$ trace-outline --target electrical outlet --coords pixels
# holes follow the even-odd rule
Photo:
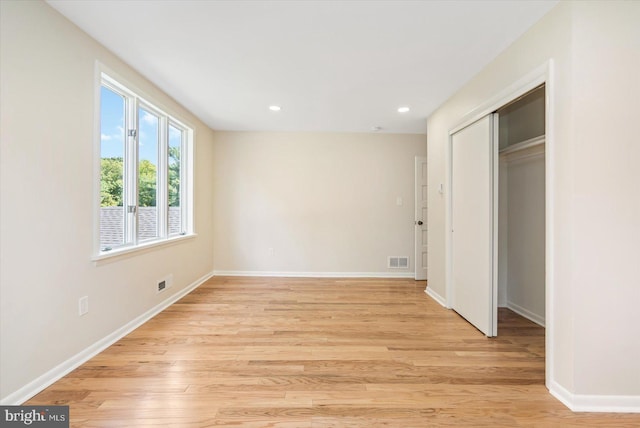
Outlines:
[[[89,312],[89,305],[88,296],[84,296],[79,299],[78,309],[79,311],[79,316],[82,316]]]
[[[268,251],[269,256],[274,256],[275,254],[274,248],[269,248]]]

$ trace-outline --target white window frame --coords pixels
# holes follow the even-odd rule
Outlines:
[[[95,177],[94,192],[96,199],[96,209],[94,209],[94,252],[92,260],[97,261],[102,259],[125,255],[187,239],[195,236],[193,216],[193,145],[194,133],[193,128],[175,115],[171,114],[164,108],[113,72],[98,63],[96,69],[95,134]],[[101,248],[100,230],[101,148],[101,90],[103,86],[123,97],[125,101],[125,140],[123,174],[123,208],[125,215],[123,232],[125,244],[105,248]],[[157,212],[157,237],[141,240],[137,234],[139,206],[138,202],[139,128],[138,112],[141,107],[159,117],[159,131],[156,202]],[[169,233],[168,175],[169,125],[182,132],[180,164],[180,201],[181,231],[177,233]],[[128,135],[130,130],[134,130],[135,136]],[[130,214],[127,206],[133,207]]]

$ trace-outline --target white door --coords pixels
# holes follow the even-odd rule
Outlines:
[[[415,253],[414,257],[415,263],[415,280],[427,280],[427,226],[426,222],[427,218],[427,157],[416,156],[415,161]]]
[[[486,335],[494,337],[497,333],[497,289],[494,248],[495,237],[494,212],[494,188],[495,184],[494,169],[495,156],[493,115],[489,115],[453,134],[451,141],[452,158],[451,225],[451,262],[452,308]]]

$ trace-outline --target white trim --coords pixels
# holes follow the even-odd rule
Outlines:
[[[217,270],[213,272],[214,276],[235,276],[258,277],[288,277],[311,278],[409,278],[414,279],[414,272],[299,272],[277,271],[219,271]]]
[[[117,259],[129,257],[160,247],[174,245],[187,240],[197,237],[197,234],[189,234],[185,235],[173,236],[159,240],[155,240],[142,243],[136,246],[131,246],[114,249],[108,252],[104,252],[99,255],[94,256],[90,259],[98,265],[103,264],[103,262],[116,260]]]
[[[549,60],[513,83],[488,100],[473,109],[462,117],[453,128],[450,129],[449,135],[452,135],[471,124],[504,106],[530,91],[543,84],[548,80],[550,68],[553,60]]]
[[[499,145],[499,115],[496,113],[492,113],[491,118],[492,131],[491,142],[491,172],[492,177],[491,196],[492,200],[491,217],[491,248],[492,256],[491,287],[490,306],[492,309],[489,319],[489,327],[490,337],[496,337],[498,333],[498,290],[499,286],[498,281],[499,274],[498,267],[498,254],[499,240],[498,242],[499,218]]]
[[[529,310],[521,306],[510,301],[507,301],[506,306],[509,309],[518,314],[543,327],[545,327],[545,322],[544,317]]]
[[[131,332],[145,323],[159,313],[188,294],[213,276],[212,272],[206,274],[175,294],[171,295],[165,300],[137,317],[111,333],[27,384],[21,388],[5,397],[0,400],[0,405],[20,405],[92,358]]]
[[[428,216],[428,201],[426,208],[427,213],[425,218],[422,218],[424,197],[422,193],[422,181],[421,177],[423,164],[427,165],[427,156],[415,156],[414,161],[414,269],[415,271],[414,280],[426,280],[428,275],[428,251],[427,254],[427,267],[423,267],[423,250],[426,243],[423,239],[424,232],[426,231],[428,236],[428,226],[427,222]],[[417,221],[422,221],[424,225],[418,225]],[[428,182],[427,187],[428,190]]]
[[[546,326],[545,335],[545,384],[555,383],[554,354],[554,338],[555,334],[554,311],[554,299],[553,290],[555,290],[554,282],[555,272],[554,264],[555,252],[554,247],[555,226],[553,214],[555,210],[555,193],[554,189],[556,185],[555,178],[555,123],[554,119],[555,113],[555,78],[554,63],[552,59],[548,61],[548,67],[546,71],[545,90],[545,273],[545,322]]]
[[[437,293],[431,288],[427,286],[424,291],[430,297],[438,303],[445,308],[450,309],[450,307],[448,307],[445,299]]]
[[[549,390],[551,394],[569,408],[572,412],[600,412],[623,413],[640,413],[640,395],[595,395],[573,394],[557,383],[552,381]]]
[[[93,116],[93,144],[92,161],[93,165],[92,172],[92,186],[93,196],[92,225],[93,227],[92,254],[99,254],[100,250],[100,216],[95,213],[99,213],[101,202],[101,87],[102,75],[100,63],[96,62],[94,69]]]

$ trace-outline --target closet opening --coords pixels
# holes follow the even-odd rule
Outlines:
[[[530,334],[544,335],[545,315],[545,127],[545,88],[543,84],[497,110],[498,120],[498,261],[497,265],[498,289],[498,335],[526,336]]]

